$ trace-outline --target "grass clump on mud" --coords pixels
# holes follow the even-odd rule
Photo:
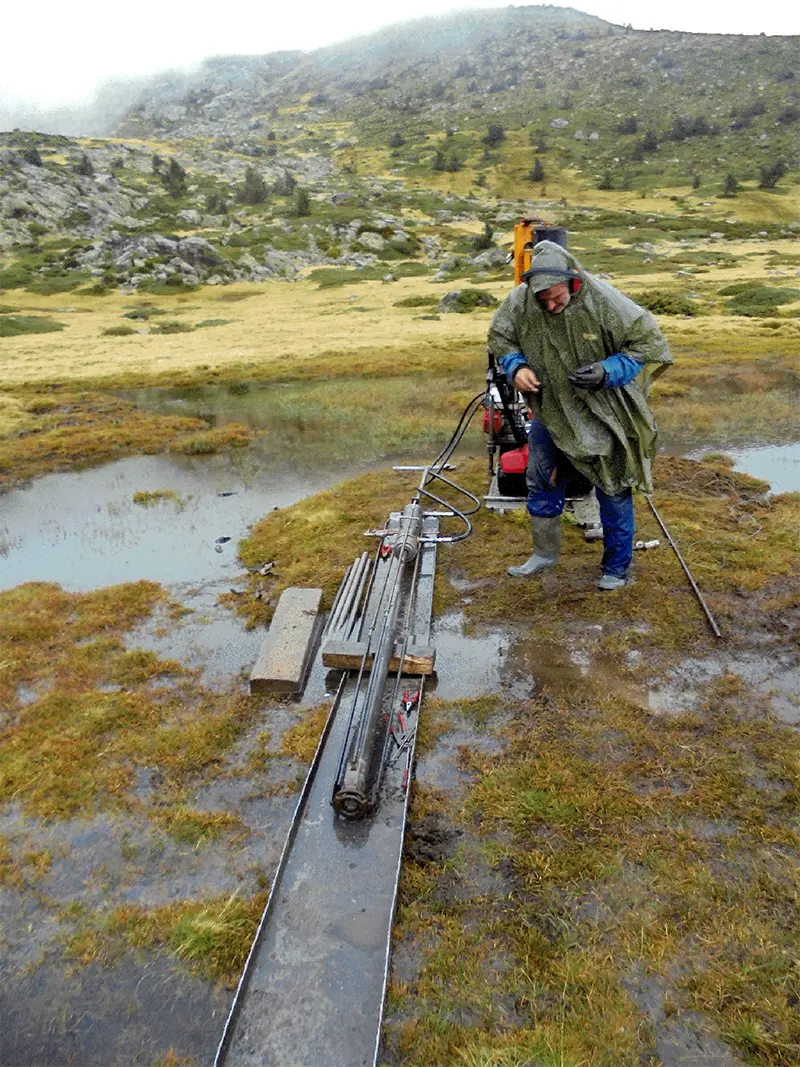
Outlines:
[[[168,501],[173,502],[180,508],[186,503],[175,491],[168,489],[158,489],[150,491],[135,491],[132,495],[132,500],[134,504],[146,507],[151,507]]]
[[[143,581],[84,593],[69,593],[50,583],[29,583],[0,594],[0,698],[6,711],[0,750],[0,803],[17,802],[26,814],[42,818],[89,817],[102,810],[133,810],[136,806],[136,770],[145,767],[158,769],[162,804],[171,804],[180,788],[199,774],[212,774],[255,712],[236,690],[220,694],[204,690],[180,664],[143,649],[125,649],[123,636],[166,601],[159,585]]]
[[[97,963],[110,967],[126,948],[141,950],[165,950],[183,962],[200,977],[232,987],[237,983],[266,901],[266,894],[258,893],[246,901],[234,893],[224,897],[215,897],[150,908],[126,904],[103,916],[86,916],[81,909],[70,917],[77,920],[75,931],[65,937],[65,955],[75,963],[86,965]]]
[[[251,437],[249,428],[241,424],[231,423],[224,426],[208,430],[202,433],[181,436],[173,440],[169,446],[171,451],[189,455],[213,454],[225,448],[244,448],[250,443]]]
[[[64,324],[46,317],[34,316],[28,316],[0,315],[0,337],[14,337],[29,334],[38,334],[58,332],[64,329]]]
[[[89,466],[135,453],[155,454],[169,447],[177,451],[208,453],[227,447],[237,447],[249,442],[249,432],[246,428],[234,425],[207,432],[204,420],[177,416],[154,415],[143,411],[130,402],[102,393],[56,393],[48,395],[38,395],[16,402],[16,398],[9,398],[11,419],[4,425],[0,423],[0,466],[0,489],[55,470]],[[0,405],[0,421],[5,410]],[[22,420],[20,410],[27,416]]]

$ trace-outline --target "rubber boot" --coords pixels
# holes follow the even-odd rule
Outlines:
[[[530,558],[520,565],[508,568],[508,574],[517,577],[526,577],[556,566],[559,558],[561,541],[561,516],[545,517],[530,515],[534,552]]]
[[[572,500],[573,513],[577,524],[583,528],[585,542],[591,542],[602,541],[603,535],[600,514],[599,503],[593,489],[589,494]]]

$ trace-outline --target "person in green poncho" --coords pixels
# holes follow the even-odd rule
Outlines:
[[[520,566],[508,568],[513,576],[528,576],[556,566],[560,552],[561,522],[566,485],[576,470],[595,487],[603,530],[604,549],[598,588],[608,591],[622,588],[629,580],[634,528],[632,489],[652,492],[652,466],[656,449],[656,425],[646,402],[651,383],[674,360],[653,316],[606,282],[585,271],[571,253],[552,241],[542,240],[535,247],[528,272],[495,313],[489,332],[488,345],[510,383],[526,396],[533,414],[528,439],[527,502],[533,539],[534,554]]]

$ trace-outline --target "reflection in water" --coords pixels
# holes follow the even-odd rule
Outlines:
[[[739,449],[729,449],[728,453],[735,461],[734,469],[751,475],[769,482],[773,493],[800,492],[800,441],[780,445],[758,446]]]
[[[190,457],[168,454],[152,457],[134,457],[84,472],[48,475],[3,496],[0,527],[0,588],[8,588],[26,581],[54,581],[73,591],[146,578],[160,583],[231,581],[240,570],[236,562],[237,545],[250,526],[275,508],[284,508],[353,474],[359,469],[318,471],[301,475],[268,468],[255,469],[245,456],[235,454],[206,457]],[[133,503],[134,492],[169,489],[178,496],[148,507]],[[217,545],[222,536],[231,540]]]

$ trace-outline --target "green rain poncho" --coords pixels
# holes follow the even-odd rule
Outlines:
[[[526,281],[514,289],[497,310],[490,327],[488,345],[495,358],[521,351],[542,384],[539,393],[527,396],[535,418],[546,427],[558,449],[567,456],[578,471],[610,495],[629,487],[652,492],[651,470],[656,448],[656,424],[645,400],[652,382],[674,359],[652,315],[610,285],[585,271],[571,254],[551,241],[538,242],[531,267],[555,269],[563,273],[549,284],[564,280],[563,271],[570,270],[579,275],[582,284],[563,311],[555,315],[543,309]],[[618,388],[590,391],[574,387],[568,380],[569,373],[582,366],[604,359],[615,353],[624,353],[644,364],[642,372],[631,383]]]

